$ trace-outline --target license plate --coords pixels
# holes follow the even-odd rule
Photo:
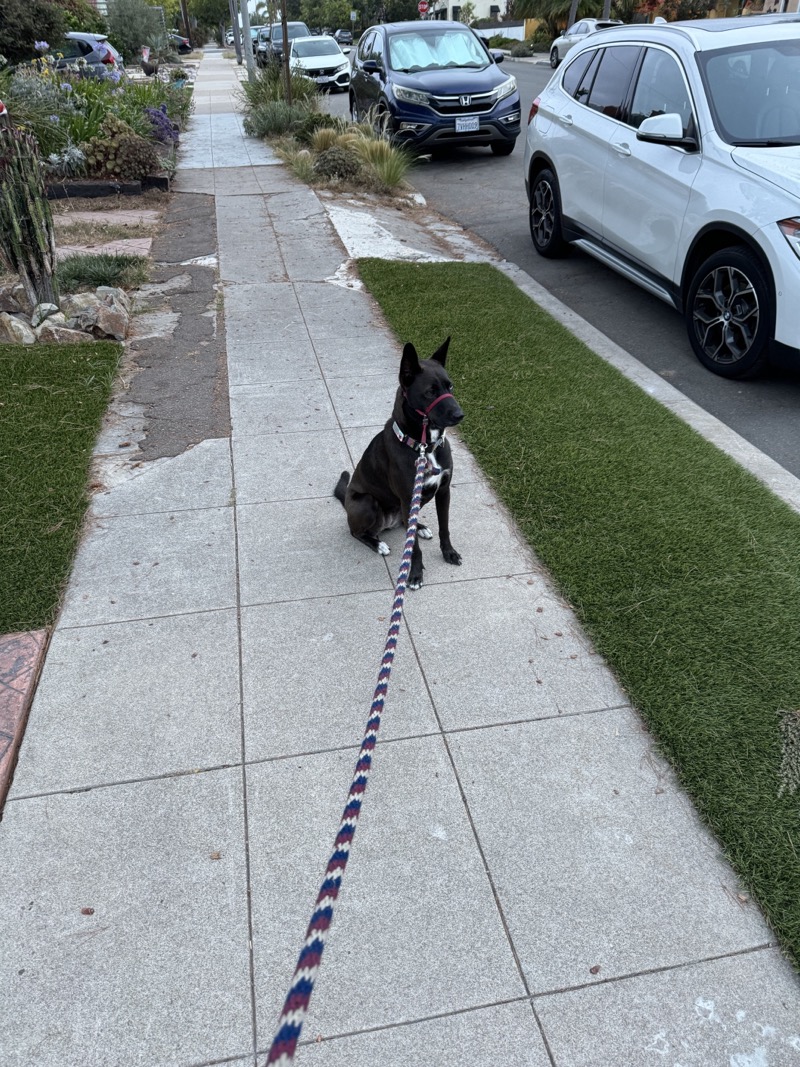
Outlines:
[[[479,130],[480,121],[478,116],[469,116],[467,117],[456,117],[455,122],[455,132],[470,132]]]

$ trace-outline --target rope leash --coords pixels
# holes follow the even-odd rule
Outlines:
[[[426,464],[425,444],[427,419],[425,419],[416,467],[407,533],[396,585],[390,625],[368,720],[358,759],[334,846],[306,933],[304,944],[299,957],[265,1067],[273,1064],[284,1067],[292,1062],[310,1001],[333,916],[333,907],[339,893],[366,790],[392,666],[403,613],[403,605],[417,529]]]

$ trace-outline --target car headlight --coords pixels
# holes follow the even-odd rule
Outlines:
[[[497,88],[497,101],[501,100],[516,91],[517,87],[516,79],[511,75],[508,79]]]
[[[778,226],[795,254],[800,258],[800,218],[795,217],[779,221]]]
[[[336,68],[336,72],[338,73],[349,69],[349,65],[346,61],[341,64]]]
[[[393,89],[395,97],[402,101],[423,106],[430,106],[430,99],[429,94],[398,85],[394,85]]]

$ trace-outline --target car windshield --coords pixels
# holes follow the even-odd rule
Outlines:
[[[408,32],[392,35],[389,41],[390,64],[393,69],[405,73],[427,70],[462,67],[483,68],[489,64],[488,56],[472,32],[449,29],[441,32]]]
[[[317,38],[312,40],[296,42],[293,46],[293,52],[296,57],[303,58],[334,54],[340,51],[336,42],[329,38]]]
[[[304,25],[296,26],[288,25],[288,39],[292,40],[299,37],[309,36],[308,30]],[[272,37],[274,41],[279,42],[283,41],[283,29],[281,24],[277,24],[272,31]]]
[[[777,147],[800,144],[800,40],[783,40],[761,44],[753,43],[718,51],[699,53],[698,59],[705,82],[717,132],[729,144],[740,147]]]

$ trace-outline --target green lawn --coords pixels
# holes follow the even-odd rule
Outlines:
[[[647,723],[741,878],[762,907],[794,964],[800,966],[800,795],[797,791],[800,715],[786,715],[800,708],[800,517],[749,474],[600,359],[526,297],[504,275],[485,264],[402,264],[370,259],[360,261],[361,274],[401,341],[410,340],[427,356],[451,333],[449,367],[466,417],[459,431],[538,556],[542,559]]]
[[[42,627],[54,620],[71,563],[87,503],[87,479],[93,445],[108,403],[121,348],[117,343],[90,343],[75,345],[0,346],[0,634]]]

